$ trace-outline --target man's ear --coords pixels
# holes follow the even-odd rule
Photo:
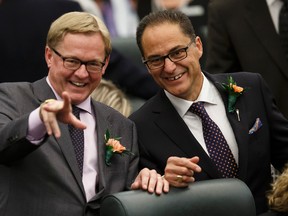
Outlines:
[[[102,69],[102,75],[104,75],[107,67],[109,63],[110,59],[110,55],[106,57],[105,64]]]
[[[198,35],[195,40],[195,42],[198,52],[199,56],[199,60],[202,56],[203,54],[203,47],[201,39]]]
[[[46,45],[45,50],[45,57],[46,63],[48,67],[49,69],[51,65],[52,51],[53,50],[49,49],[51,48]]]

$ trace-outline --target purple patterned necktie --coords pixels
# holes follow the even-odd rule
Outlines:
[[[112,7],[110,0],[106,0],[103,2],[102,11],[102,15],[105,23],[110,33],[111,37],[115,37],[117,36],[117,32],[114,20],[113,8]]]
[[[189,110],[197,115],[201,118],[202,122],[203,134],[206,146],[209,153],[210,157],[214,162],[221,173],[223,178],[234,178],[237,176],[238,168],[237,164],[224,136],[219,128],[213,120],[211,119],[206,111],[202,102],[198,102],[192,104]]]
[[[288,0],[281,0],[283,1],[283,5],[280,11],[279,16],[279,32],[280,40],[284,49],[285,53],[286,60],[288,61]]]
[[[76,128],[71,125],[68,125],[70,134],[76,157],[80,171],[82,177],[83,171],[83,167],[84,149],[84,131],[80,129]],[[72,106],[72,111],[75,116],[79,119],[80,119],[80,111],[81,109],[75,106]]]

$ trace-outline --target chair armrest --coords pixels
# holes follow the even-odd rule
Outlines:
[[[231,216],[231,212],[233,212],[233,216],[255,216],[256,214],[254,200],[250,190],[243,182],[237,179],[215,179],[211,180],[201,181],[193,183],[188,188],[170,188],[170,192],[159,196],[141,191],[127,191],[114,194],[104,197],[101,205],[100,212],[100,216],[184,216],[227,216]]]

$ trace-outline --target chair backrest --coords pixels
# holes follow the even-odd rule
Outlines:
[[[127,191],[114,194],[104,197],[101,205],[100,212],[100,216],[229,216],[256,216],[255,206],[253,197],[248,187],[241,181],[237,179],[215,179],[192,183],[188,188],[170,188],[170,192],[159,196],[141,191]]]

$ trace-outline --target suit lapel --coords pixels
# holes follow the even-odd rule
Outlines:
[[[79,186],[84,194],[85,196],[85,192],[80,171],[78,165],[76,158],[74,149],[70,135],[67,124],[59,123],[59,125],[61,132],[61,136],[58,140],[57,138],[56,141],[59,146],[60,147],[65,158],[70,167],[73,174]]]
[[[106,188],[106,183],[105,179],[110,179],[106,177],[108,175],[106,163],[105,165],[105,144],[104,135],[106,131],[106,129],[110,129],[111,125],[108,120],[108,116],[104,115],[107,112],[101,111],[102,107],[95,105],[97,104],[96,102],[92,100],[92,107],[94,111],[95,115],[96,123],[97,138],[98,162],[98,185],[97,192],[95,197],[93,197],[93,200],[98,199],[96,198],[101,197],[104,192],[105,186]]]
[[[239,178],[244,179],[247,173],[248,163],[247,157],[249,140],[248,139],[248,134],[247,134],[249,130],[248,125],[248,121],[247,117],[249,112],[249,110],[244,101],[245,94],[249,94],[249,87],[240,85],[241,79],[237,79],[233,78],[238,85],[242,87],[247,90],[239,98],[238,96],[235,106],[235,108],[239,110],[240,121],[239,122],[236,112],[229,113],[227,109],[228,105],[228,95],[226,91],[221,87],[220,83],[227,83],[227,74],[223,75],[218,75],[214,76],[207,73],[205,75],[209,80],[213,82],[220,94],[224,103],[226,111],[226,115],[229,121],[231,126],[234,133],[238,148],[239,153]],[[233,73],[232,76],[233,77]]]
[[[56,99],[56,98],[52,90],[48,84],[46,80],[46,77],[33,83],[32,86],[35,97],[39,100],[39,105],[45,101],[47,99],[52,99],[50,98]]]
[[[158,96],[158,102],[155,107],[155,112],[159,112],[159,117],[155,119],[155,123],[171,139],[173,143],[187,155],[187,157],[195,156],[199,156],[200,158],[199,164],[205,172],[213,178],[219,178],[219,174],[215,165],[192,134],[187,126],[167,97],[163,91]],[[221,96],[224,102],[227,117],[231,125],[238,146],[239,154],[239,178],[244,180],[247,174],[248,162],[246,155],[247,155],[249,142],[248,137],[248,120],[247,118],[249,110],[244,101],[245,93],[237,99],[235,106],[240,112],[240,120],[239,122],[236,113],[229,113],[227,109],[228,100],[228,96],[220,84],[227,82],[227,74],[223,75],[210,75],[204,72],[205,76],[215,85]],[[240,80],[234,80],[240,85]],[[248,89],[246,93],[250,93]]]
[[[217,169],[209,157],[195,138],[192,134],[187,126],[183,120],[179,115],[169,100],[166,96],[163,91],[159,95],[158,105],[156,105],[157,109],[157,112],[159,112],[159,117],[155,120],[155,124],[159,126],[160,129],[164,131],[164,132],[172,141],[178,148],[182,150],[184,154],[188,157],[195,156],[199,156],[201,159],[199,164],[205,172],[213,178],[218,178],[219,176]],[[169,119],[169,121],[166,120]]]
[[[73,174],[75,178],[77,183],[81,189],[85,197],[85,192],[84,187],[82,181],[82,179],[77,162],[75,154],[74,147],[73,147],[67,124],[59,123],[59,125],[61,132],[61,137],[58,139],[53,138],[55,137],[50,137],[51,141],[53,139],[58,145],[62,152],[67,162],[70,167]],[[45,101],[47,99],[53,98],[56,99],[56,98],[52,90],[46,81],[46,77],[42,79],[33,83],[34,92],[39,101],[39,105]]]
[[[246,20],[249,25],[254,32],[256,36],[260,41],[263,46],[269,55],[277,64],[281,69],[284,75],[288,78],[288,72],[286,69],[288,64],[285,58],[284,49],[282,52],[282,46],[280,42],[278,34],[275,29],[266,1],[260,0],[245,0],[244,4],[245,4],[244,10],[248,13],[243,13]]]

